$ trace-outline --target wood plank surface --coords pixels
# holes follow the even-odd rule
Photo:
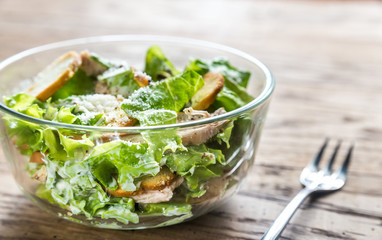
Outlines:
[[[240,192],[222,207],[193,221],[169,227],[149,230],[127,231],[102,230],[78,225],[43,212],[24,196],[17,188],[4,157],[0,156],[0,239],[217,239],[259,239],[287,203],[302,188],[297,180],[301,170],[311,158],[326,136],[344,139],[345,145],[355,138],[356,146],[347,183],[341,191],[305,202],[298,211],[283,234],[283,239],[381,239],[382,233],[382,44],[382,1],[263,1],[241,0],[224,1],[214,0],[175,1],[167,0],[122,1],[82,0],[50,1],[0,0],[0,60],[26,49],[48,43],[75,38],[111,34],[152,34],[181,36],[213,41],[243,50],[258,58],[271,68],[277,83],[254,166]]]

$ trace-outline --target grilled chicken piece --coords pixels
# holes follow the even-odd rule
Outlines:
[[[191,99],[191,107],[196,110],[204,110],[208,108],[214,101],[217,95],[222,89],[224,85],[224,79],[223,75],[219,73],[209,72],[210,73],[206,73],[203,77],[204,81],[204,86],[196,92],[196,93]]]
[[[101,74],[107,70],[108,68],[100,63],[91,58],[91,57],[88,51],[84,51],[82,52],[81,53],[81,62],[82,60],[81,66],[82,70],[84,70],[87,75],[90,76],[95,77]]]
[[[149,177],[142,181],[139,189],[135,191],[126,191],[119,188],[116,190],[111,190],[105,189],[110,194],[119,197],[129,197],[133,198],[136,202],[141,203],[156,203],[164,201],[168,201],[173,196],[173,190],[181,184],[183,180],[183,178],[171,172],[167,167],[163,167],[159,173],[155,176]]]
[[[141,194],[130,197],[132,198],[138,203],[155,203],[166,202],[168,201],[172,198],[174,189],[181,185],[183,181],[183,177],[177,177],[170,185],[160,190],[149,190],[145,191]]]
[[[221,121],[215,122],[207,124],[202,126],[185,129],[178,132],[181,135],[182,139],[182,143],[184,146],[193,145],[198,145],[206,142],[211,138],[217,134],[226,127],[230,120],[223,120]]]
[[[45,183],[47,179],[47,170],[44,164],[38,171],[37,170],[33,176],[33,180],[34,178],[35,180],[40,182],[41,183],[45,184]]]
[[[226,125],[231,121],[229,120],[223,120],[221,121],[215,122],[207,124],[201,126],[193,127],[185,129],[181,129],[178,133],[182,136],[182,144],[186,146],[191,145],[198,145],[204,143],[224,129]],[[210,114],[206,111],[195,110],[192,108],[187,108],[182,111],[187,117],[187,121],[197,120],[206,118],[221,115],[227,112],[222,108],[217,109],[214,113]],[[185,118],[183,115],[183,121]]]
[[[134,72],[134,79],[140,87],[144,87],[150,85],[151,81],[151,77],[144,73],[137,70],[133,68],[132,69]]]
[[[35,163],[44,164],[43,160],[42,160],[44,157],[44,155],[39,151],[35,152],[34,152],[31,157],[30,160],[31,163]]]
[[[81,62],[80,56],[76,52],[72,51],[63,55],[57,59],[43,70],[37,75],[33,85],[27,90],[27,92],[42,101],[46,100],[50,97],[59,89],[71,78],[78,68]]]

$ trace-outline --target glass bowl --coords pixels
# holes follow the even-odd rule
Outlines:
[[[24,90],[29,86],[33,77],[53,60],[64,53],[73,50],[79,52],[86,49],[106,58],[126,60],[131,66],[143,69],[146,50],[153,45],[159,45],[168,58],[179,68],[185,67],[190,58],[211,59],[218,57],[227,58],[233,66],[251,73],[247,90],[255,99],[242,107],[221,115],[199,120],[169,125],[142,127],[98,127],[67,124],[38,119],[17,112],[5,106],[3,99],[0,105],[1,120],[0,125],[2,148],[16,182],[26,196],[42,209],[60,217],[83,224],[104,228],[123,229],[143,229],[170,225],[193,219],[219,206],[238,190],[254,162],[255,154],[269,103],[274,87],[274,81],[268,68],[254,57],[235,49],[214,43],[190,39],[160,36],[138,35],[117,35],[77,39],[46,45],[28,50],[15,55],[0,63],[0,94],[3,98]],[[96,197],[91,191],[83,192],[90,195],[81,199],[69,194],[73,199],[52,198],[53,192],[34,179],[33,175],[42,165],[30,163],[30,153],[23,152],[22,146],[15,146],[15,136],[9,136],[8,125],[17,122],[38,125],[40,132],[31,132],[31,137],[41,137],[39,133],[46,131],[76,134],[89,137],[92,141],[92,145],[85,154],[74,155],[74,161],[81,162],[91,154],[94,148],[104,143],[104,136],[108,136],[107,142],[120,141],[120,136],[139,136],[143,134],[151,134],[165,138],[169,132],[175,131],[180,134],[186,132],[197,132],[204,127],[225,122],[234,123],[229,143],[230,147],[213,141],[208,143],[208,147],[213,147],[221,151],[225,158],[224,165],[216,176],[200,179],[201,189],[206,193],[193,195],[184,192],[181,187],[176,188],[170,201],[159,204],[137,204],[125,197],[111,197],[106,191],[98,197],[97,204],[108,206],[107,211],[100,207],[91,214],[80,211]],[[76,174],[87,179],[100,191],[104,190],[101,183],[89,172],[79,170]],[[48,177],[57,176],[61,166],[46,165]],[[59,184],[59,180],[55,179],[50,184],[56,188],[67,189]],[[68,201],[77,201],[75,207],[68,207]],[[119,202],[123,205],[112,205],[109,201]],[[115,213],[120,217],[115,217],[110,211]],[[128,204],[129,210],[124,209]],[[42,137],[41,141],[48,141]]]

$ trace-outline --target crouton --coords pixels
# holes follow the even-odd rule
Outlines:
[[[208,108],[214,101],[217,95],[222,89],[224,85],[224,79],[223,75],[219,73],[209,72],[203,76],[204,82],[204,84],[202,88],[197,91],[195,95],[191,98],[191,107],[195,110],[204,110]]]
[[[50,97],[66,83],[74,74],[78,68],[81,62],[80,56],[76,52],[72,51],[63,55],[57,59],[43,70],[37,75],[33,85],[26,91],[33,96],[42,101],[46,101]]]

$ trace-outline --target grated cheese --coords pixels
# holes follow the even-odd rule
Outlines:
[[[82,122],[87,123],[97,115],[103,114],[102,118],[108,126],[118,126],[128,122],[129,118],[125,112],[120,108],[121,103],[123,99],[120,95],[116,97],[112,95],[106,94],[92,94],[94,95],[72,96],[70,103],[76,106],[76,112],[82,113],[78,115],[78,116]]]

